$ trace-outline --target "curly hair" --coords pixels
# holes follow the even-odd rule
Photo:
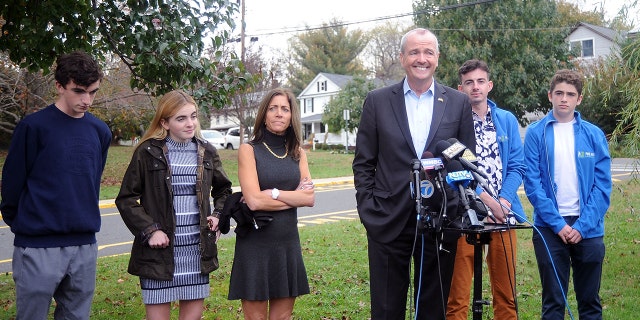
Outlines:
[[[572,85],[577,89],[578,95],[582,95],[583,83],[583,76],[578,72],[574,70],[563,69],[557,71],[552,78],[550,82],[550,87],[549,92],[553,92],[557,84],[562,83],[566,83]]]
[[[99,65],[95,59],[85,52],[78,51],[77,51],[58,57],[56,64],[55,79],[64,89],[71,80],[78,85],[86,87],[98,81],[102,80],[103,74]]]

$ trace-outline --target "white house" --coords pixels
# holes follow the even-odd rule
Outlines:
[[[339,134],[329,133],[327,125],[322,123],[322,117],[325,107],[333,97],[339,93],[353,78],[352,76],[327,73],[319,73],[307,86],[300,94],[298,98],[301,110],[301,119],[303,127],[303,136],[306,141],[312,138],[319,143],[334,144],[339,144],[353,146],[355,145],[355,133],[349,134],[343,131]]]
[[[569,44],[570,49],[577,49],[580,55],[575,58],[587,60],[602,58],[618,52],[620,42],[626,39],[628,33],[618,31],[608,28],[594,25],[583,22],[579,22],[572,29],[569,34],[565,39]]]
[[[238,106],[241,102],[234,102],[234,104],[219,110],[211,110],[210,117],[210,125],[209,129],[212,129],[220,131],[225,131],[230,128],[234,127],[238,127],[242,124],[239,118],[238,120]],[[261,91],[257,92],[246,93],[243,97],[246,108],[243,112],[245,118],[255,118],[257,111],[259,102],[266,93],[266,91]]]

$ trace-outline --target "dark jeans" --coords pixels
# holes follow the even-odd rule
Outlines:
[[[602,319],[602,307],[599,294],[605,249],[603,237],[584,239],[576,244],[565,244],[558,235],[549,228],[538,227],[539,235],[534,228],[533,237],[533,243],[542,286],[542,310],[541,319],[555,320],[564,319],[566,302],[566,297],[571,269],[573,269],[573,282],[580,320]],[[574,223],[577,217],[566,217],[565,219],[570,226]]]

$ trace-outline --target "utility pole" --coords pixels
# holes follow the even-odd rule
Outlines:
[[[346,139],[345,150],[348,155],[349,152],[349,131],[348,127],[350,118],[350,110],[348,109],[344,109],[343,112],[343,117],[345,121],[345,127]]]
[[[240,37],[241,45],[241,60],[244,65],[245,59],[245,0],[238,0],[241,1],[241,33]]]
[[[241,31],[240,35],[241,51],[241,61],[244,66],[245,62],[245,4],[245,0],[237,0],[241,2]],[[244,143],[244,125],[245,103],[245,95],[241,93],[240,99],[240,103],[238,112],[239,120],[239,124],[240,144]]]

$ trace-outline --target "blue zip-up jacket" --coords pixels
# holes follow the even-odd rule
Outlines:
[[[523,176],[525,172],[524,154],[517,120],[511,112],[499,108],[496,103],[488,99],[488,106],[491,111],[491,117],[496,129],[496,138],[502,164],[503,179],[501,188],[498,196],[503,198],[511,203],[511,209],[516,215],[520,215],[518,221],[523,221],[525,216],[524,210],[517,193],[518,190],[523,181]]]
[[[578,111],[574,112],[576,121],[574,125],[575,145],[575,158],[579,187],[580,216],[572,227],[580,232],[583,239],[604,236],[604,216],[610,204],[610,196],[612,185],[610,170],[611,164],[607,141],[603,132],[596,126],[581,119]],[[540,227],[549,227],[557,234],[566,224],[565,219],[559,214],[556,196],[557,186],[554,180],[554,140],[553,123],[557,121],[551,111],[542,119],[533,123],[528,127],[525,137],[525,154],[526,172],[524,185],[526,194],[534,209],[534,225]]]

